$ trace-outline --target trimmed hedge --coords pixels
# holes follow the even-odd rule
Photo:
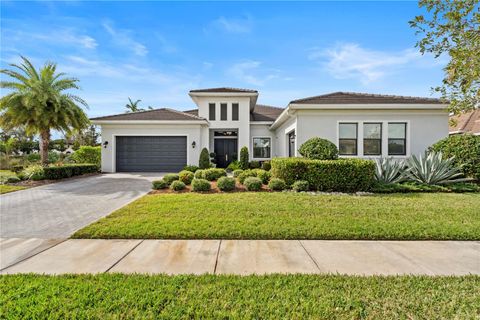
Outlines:
[[[174,181],[179,180],[179,175],[177,174],[173,174],[174,173],[170,174],[166,174],[163,178],[164,181],[169,185]]]
[[[312,160],[301,158],[275,158],[271,160],[272,170],[272,177],[283,179],[289,187],[296,181],[303,180],[308,182],[311,189],[321,191],[331,191],[346,192],[367,191],[371,188],[375,181],[375,164],[372,160],[354,159],[328,160]]]
[[[167,182],[166,183],[163,179],[161,180],[156,180],[152,182],[152,188],[156,190],[165,189],[169,186]]]
[[[272,178],[268,184],[269,189],[273,190],[274,191],[281,191],[285,189],[286,187],[284,180],[277,178]]]
[[[46,167],[43,169],[44,173],[44,178],[50,180],[54,180],[58,179],[67,178],[74,176],[98,172],[98,166],[94,164],[79,164],[73,165],[74,164],[70,165]]]
[[[181,191],[181,190],[185,189],[186,186],[185,183],[179,180],[174,180],[170,185],[170,189],[174,191]]]
[[[262,186],[262,182],[259,178],[255,177],[249,177],[245,179],[244,184],[246,188],[247,191],[258,191],[260,190]]]
[[[235,179],[231,177],[220,177],[222,178],[218,179],[217,184],[218,189],[222,191],[233,191],[235,188]]]
[[[338,150],[335,144],[328,140],[317,137],[315,137],[308,140],[300,146],[299,150],[298,150],[300,154],[304,157],[308,159],[323,160],[334,160],[338,158]]]
[[[211,186],[210,182],[204,179],[199,179],[195,178],[192,182],[192,191],[197,192],[201,192],[210,191],[211,187]]]
[[[101,164],[101,147],[99,146],[95,147],[91,146],[82,146],[72,154],[71,157],[72,160],[79,164],[95,164],[99,168]],[[50,161],[49,159],[49,162],[56,162],[54,161]]]

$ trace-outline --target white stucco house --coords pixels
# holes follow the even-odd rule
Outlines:
[[[102,142],[102,172],[134,171],[157,172],[179,171],[187,164],[198,164],[200,152],[204,147],[216,154],[217,166],[224,167],[238,157],[241,147],[248,146],[251,160],[263,161],[276,157],[299,156],[298,149],[308,138],[319,137],[327,139],[338,145],[341,157],[356,157],[371,158],[388,156],[402,158],[422,153],[432,144],[449,134],[447,105],[437,99],[429,98],[338,92],[300,99],[292,101],[284,108],[257,104],[258,92],[254,90],[227,88],[190,90],[189,95],[197,106],[195,110],[181,111],[165,108],[93,118],[91,122],[101,126]]]

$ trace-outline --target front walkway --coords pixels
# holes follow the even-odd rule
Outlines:
[[[204,273],[245,275],[250,274],[289,273],[336,273],[354,275],[386,275],[405,274],[428,275],[453,275],[480,274],[480,242],[472,241],[355,241],[297,240],[89,240],[85,239],[57,240],[27,239],[1,239],[0,244],[1,274],[24,273],[28,272],[51,274],[76,273],[99,273],[108,272],[137,273],[198,274]]]
[[[0,196],[0,238],[64,238],[68,237],[77,230],[103,217],[148,192],[151,188],[151,180],[162,176],[162,174],[138,174],[116,173],[82,177],[5,194]]]

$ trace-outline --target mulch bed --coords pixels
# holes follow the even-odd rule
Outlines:
[[[215,181],[211,181],[211,189],[210,191],[202,192],[195,192],[205,194],[222,193],[246,192],[247,191],[244,185],[240,184],[241,183],[236,182],[236,185],[235,190],[226,192],[219,190],[217,186],[217,182]],[[187,185],[185,189],[180,191],[174,191],[168,188],[165,189],[155,190],[150,191],[149,194],[158,194],[179,193],[185,193],[194,192],[192,191],[192,187],[191,185]],[[268,189],[268,186],[264,185],[262,185],[262,189],[256,192],[273,192],[272,190]]]
[[[10,183],[7,185],[20,186],[30,188],[45,185],[63,181],[74,180],[91,176],[99,175],[101,173],[89,173],[87,174],[81,175],[68,178],[53,180],[40,180],[36,181],[32,180],[25,180],[15,183]]]

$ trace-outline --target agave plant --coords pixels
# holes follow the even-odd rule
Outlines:
[[[442,159],[442,153],[431,152],[418,158],[414,155],[407,160],[408,168],[404,175],[411,181],[433,185],[453,183],[472,180],[468,178],[460,178],[463,174],[460,167],[455,167],[453,163],[454,157],[446,159]]]
[[[405,180],[403,173],[405,166],[404,161],[397,161],[391,158],[387,158],[375,159],[376,163],[376,167],[375,176],[377,181],[386,184],[398,183]]]

